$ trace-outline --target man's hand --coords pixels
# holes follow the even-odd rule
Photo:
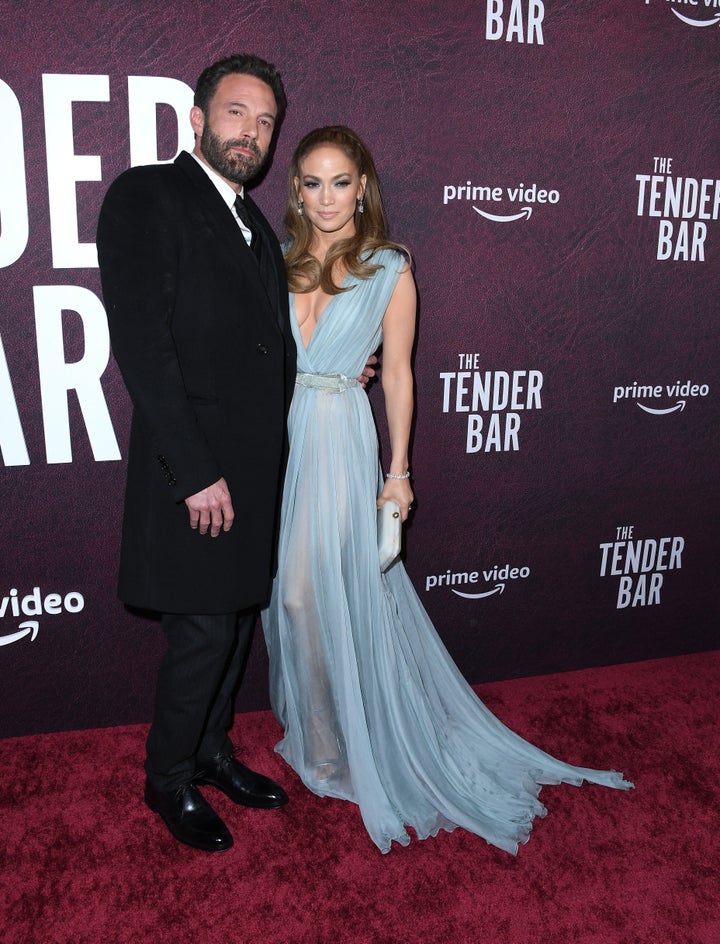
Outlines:
[[[357,379],[363,388],[366,388],[368,384],[376,375],[376,371],[373,369],[373,365],[378,364],[378,359],[375,355],[371,355],[368,359],[367,363],[361,375]]]
[[[230,495],[225,479],[222,478],[215,483],[185,499],[185,503],[189,511],[190,523],[191,528],[199,530],[200,534],[206,534],[209,527],[211,537],[218,537],[220,530],[229,531],[234,519],[234,512]]]

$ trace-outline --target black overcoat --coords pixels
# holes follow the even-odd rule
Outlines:
[[[287,286],[280,248],[271,229],[250,198],[245,199],[251,216],[264,235],[262,265],[258,265],[233,216],[203,169],[190,154],[181,153],[173,164],[137,167],[123,173],[109,188],[100,215],[97,245],[113,352],[133,402],[118,594],[128,604],[164,612],[208,614],[234,611],[266,601],[272,578],[286,442],[286,420],[296,371],[296,352],[289,325]],[[226,478],[236,517],[231,530],[213,538],[191,529],[184,499],[222,478]]]

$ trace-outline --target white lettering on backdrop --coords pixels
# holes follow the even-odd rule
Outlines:
[[[47,463],[72,462],[68,393],[75,390],[95,461],[109,461],[121,458],[100,380],[109,362],[109,341],[105,311],[98,297],[86,287],[48,284],[32,286],[35,319],[37,364]],[[52,269],[97,269],[97,254],[94,242],[80,242],[78,220],[78,184],[95,184],[104,191],[111,181],[103,179],[100,135],[96,154],[79,154],[75,152],[74,109],[84,102],[106,103],[112,108],[109,75],[46,74],[42,76],[44,130],[47,160],[47,191]],[[10,268],[26,253],[30,234],[26,179],[23,116],[20,102],[12,89],[0,79],[0,124],[7,131],[5,145],[0,151],[0,268]],[[193,102],[193,90],[181,80],[167,77],[128,76],[129,164],[163,163],[159,158],[157,115],[159,105],[170,106],[176,116],[178,149],[191,150],[194,142],[188,115]],[[8,361],[2,338],[4,326],[0,321],[0,451],[5,466],[29,465],[30,459],[12,381],[12,363]],[[75,312],[81,319],[85,352],[80,360],[69,364],[65,358],[62,311]],[[37,108],[27,114],[41,114]],[[0,300],[0,319],[4,312]]]

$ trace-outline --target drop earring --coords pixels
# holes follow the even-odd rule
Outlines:
[[[357,204],[357,212],[361,214],[365,213],[364,212],[364,196],[363,196],[358,199]]]
[[[297,210],[298,214],[300,217],[304,216],[304,201],[298,197],[297,202]]]

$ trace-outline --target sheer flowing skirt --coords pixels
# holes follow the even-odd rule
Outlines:
[[[272,706],[285,732],[276,748],[314,793],[346,799],[358,804],[367,832],[384,853],[396,842],[409,843],[408,825],[422,838],[462,826],[512,854],[528,839],[534,817],[546,813],[537,796],[543,784],[592,782],[623,789],[632,787],[619,773],[571,766],[551,757],[510,731],[478,699],[444,648],[400,562],[381,576],[377,558],[375,500],[381,486],[375,428],[367,396],[355,382],[344,381],[297,386],[290,417],[291,447],[282,511],[279,569],[263,624],[270,657]]]

